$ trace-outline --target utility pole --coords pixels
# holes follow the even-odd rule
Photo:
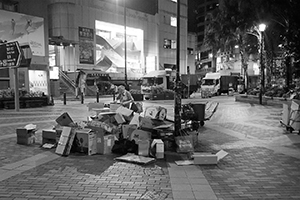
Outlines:
[[[179,136],[180,135],[181,125],[181,112],[180,114],[181,108],[182,87],[181,89],[182,85],[180,77],[180,0],[177,0],[177,32],[176,51],[176,70],[175,89],[175,99],[174,106],[175,104],[174,113],[174,118],[175,136]]]

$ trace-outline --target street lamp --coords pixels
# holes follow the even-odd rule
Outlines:
[[[175,89],[174,87],[175,91],[174,114],[174,120],[175,136],[179,136],[180,135],[181,125],[181,112],[180,114],[181,108],[181,96],[182,94],[181,87],[180,70],[180,0],[177,0],[177,31],[176,50],[176,70]]]
[[[263,24],[263,23],[259,25],[260,37],[260,62],[261,78],[261,84],[259,98],[259,103],[262,104],[262,97],[264,92],[265,78],[264,68],[263,57],[264,41],[264,32],[266,28],[266,24]]]
[[[126,9],[127,11],[126,4],[126,0],[123,0],[124,4],[124,55],[125,69],[124,67],[125,73],[124,71],[125,75],[125,86],[128,91],[129,89],[129,87],[127,81],[127,34],[126,29],[127,25],[126,20]]]

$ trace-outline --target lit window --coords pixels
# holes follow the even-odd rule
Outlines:
[[[176,40],[164,39],[164,46],[162,46],[166,49],[176,49]]]
[[[171,26],[176,27],[177,25],[177,18],[175,17],[171,17]]]
[[[170,0],[172,1],[177,3],[177,0]]]

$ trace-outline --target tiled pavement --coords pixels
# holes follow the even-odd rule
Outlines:
[[[68,111],[74,120],[84,120],[88,114],[86,106],[76,102],[69,103],[65,106],[59,101],[52,107],[21,110],[21,112],[16,113],[12,110],[0,110],[0,199],[154,199],[184,199],[188,200],[197,199],[220,199],[300,199],[300,161],[299,154],[300,140],[297,134],[287,134],[284,127],[280,127],[281,108],[260,106],[234,102],[233,98],[227,97],[222,97],[208,100],[219,100],[220,104],[216,114],[200,128],[199,141],[196,151],[216,152],[222,148],[230,154],[216,165],[200,166],[175,166],[174,161],[186,157],[169,151],[164,160],[158,160],[150,165],[144,166],[129,163],[117,162],[113,159],[116,155],[104,155],[87,156],[79,154],[72,154],[67,157],[61,157],[53,153],[55,151],[41,149],[38,145],[26,146],[16,145],[15,129],[29,123],[37,124],[39,129],[48,128],[55,125],[54,119],[64,111]],[[168,112],[172,112],[172,101],[158,103],[168,108]],[[195,98],[188,101],[200,101]]]

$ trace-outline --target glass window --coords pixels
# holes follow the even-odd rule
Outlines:
[[[174,27],[178,26],[177,25],[177,18],[172,16],[171,15],[170,21],[171,19],[170,25]]]
[[[167,39],[164,39],[164,48],[169,49],[171,48],[171,40]]]
[[[9,80],[0,80],[0,89],[8,89],[9,87]]]
[[[203,84],[201,85],[215,85],[215,80],[213,79],[203,79]]]
[[[161,77],[157,78],[156,77],[155,83],[158,85],[163,84],[163,78]]]
[[[9,69],[8,68],[6,69],[0,69],[0,77],[1,77],[9,78]]]

